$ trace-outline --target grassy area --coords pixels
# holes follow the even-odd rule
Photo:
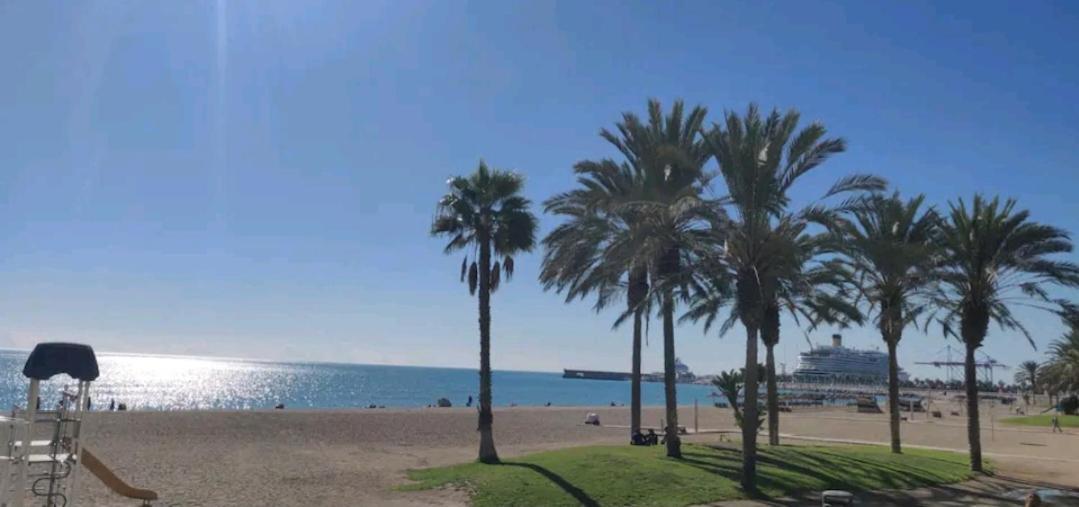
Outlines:
[[[665,458],[663,447],[599,446],[566,449],[529,455],[497,465],[471,463],[446,467],[409,471],[410,478],[418,482],[403,489],[429,489],[444,486],[460,487],[470,491],[475,506],[552,506],[601,505],[670,506],[698,504],[747,497],[740,487],[741,455],[738,449],[685,444],[683,461]],[[901,489],[961,481],[970,477],[967,455],[956,453],[909,449],[901,455],[891,454],[886,446],[839,446],[835,447],[783,446],[775,448],[766,446],[761,449],[758,467],[758,483],[762,493],[774,497],[801,491],[832,489],[862,490]]]
[[[1052,414],[1043,414],[1027,416],[1001,419],[1002,423],[1006,424],[1030,426],[1040,426],[1046,428],[1051,428],[1051,422]],[[1079,415],[1059,415],[1060,426],[1064,427],[1079,428]]]

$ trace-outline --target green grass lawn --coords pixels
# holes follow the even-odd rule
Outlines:
[[[1040,426],[1046,428],[1051,428],[1051,422],[1052,414],[1042,414],[1029,416],[1006,418],[1000,421],[1005,424],[1033,426]],[[1060,426],[1065,427],[1079,428],[1079,415],[1059,415]]]
[[[445,486],[460,487],[470,492],[475,506],[561,506],[594,505],[676,506],[697,504],[747,497],[739,485],[741,466],[740,448],[717,448],[701,445],[683,445],[684,460],[666,459],[663,447],[601,446],[573,448],[528,455],[496,465],[474,463],[411,471],[408,476],[416,482],[401,489],[430,489]],[[896,456],[883,446],[786,446],[774,447],[762,446],[758,468],[758,486],[764,495],[775,497],[797,492],[830,489],[866,490],[901,489],[961,481],[971,477],[966,454],[910,449]]]

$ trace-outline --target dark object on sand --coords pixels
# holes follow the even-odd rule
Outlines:
[[[275,405],[274,409],[279,410],[283,410],[285,407],[286,406],[282,403],[277,403],[279,404]]]
[[[876,413],[878,414],[883,412],[876,400],[876,399],[868,397],[864,397],[857,400],[857,413]]]
[[[441,408],[445,408],[452,407],[452,403],[446,398],[439,398],[437,401],[437,406]]]
[[[631,445],[646,446],[651,446],[658,445],[659,441],[658,436],[653,429],[649,429],[647,435],[640,432],[634,433],[631,439]]]

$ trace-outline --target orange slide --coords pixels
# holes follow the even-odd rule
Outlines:
[[[117,476],[94,455],[87,448],[82,447],[82,465],[114,492],[122,496],[133,499],[141,500],[147,504],[151,501],[158,499],[158,495],[154,491],[132,487]]]

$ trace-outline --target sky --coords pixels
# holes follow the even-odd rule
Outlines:
[[[449,176],[473,172],[479,160],[526,175],[526,195],[537,203],[574,185],[571,166],[579,160],[618,156],[597,134],[627,111],[642,113],[648,98],[708,106],[710,121],[755,101],[764,108],[794,108],[848,141],[850,148],[801,181],[792,192],[795,205],[808,203],[842,175],[865,171],[883,176],[905,194],[924,193],[935,206],[977,192],[1014,197],[1040,221],[1079,232],[1079,122],[1079,5],[1069,2],[498,2],[382,1],[304,2],[265,0],[225,2],[3,2],[0,12],[0,346],[26,348],[46,339],[91,343],[96,350],[367,363],[476,367],[478,354],[476,301],[458,281],[459,256],[443,256],[442,241],[427,236],[434,209]],[[496,369],[556,371],[565,368],[629,370],[631,328],[611,330],[615,312],[595,314],[589,302],[566,303],[538,285],[539,251],[517,257],[517,273],[493,297],[493,364]],[[744,360],[744,336],[736,329],[723,338],[688,324],[677,328],[677,354],[699,374],[734,368]],[[1021,313],[1036,339],[1038,351],[1017,334],[991,330],[984,351],[1007,365],[1037,358],[1064,329],[1052,315]],[[909,328],[899,346],[900,364],[917,377],[946,375],[913,362],[943,358],[948,340]],[[832,328],[805,333],[786,320],[776,360],[791,371],[808,342],[827,343]],[[643,360],[646,372],[662,369],[661,326],[654,321]],[[847,345],[884,348],[878,334],[871,327],[843,330]],[[558,221],[541,215],[541,235]]]

